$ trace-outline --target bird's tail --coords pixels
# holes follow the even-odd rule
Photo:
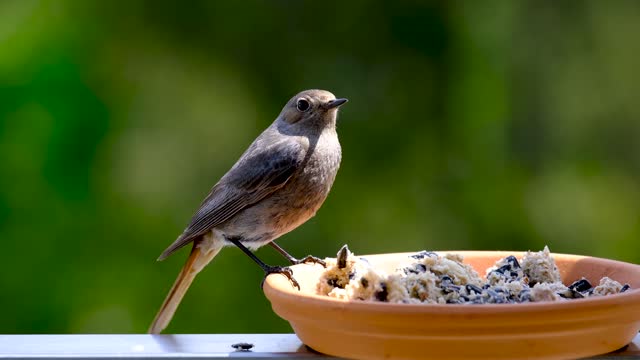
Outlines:
[[[158,312],[148,331],[151,334],[156,334],[162,332],[169,324],[178,306],[195,277],[218,253],[221,249],[221,246],[203,247],[196,243],[193,247],[191,252],[186,262]]]

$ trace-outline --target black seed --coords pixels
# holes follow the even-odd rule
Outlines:
[[[576,281],[567,287],[570,289],[580,292],[584,292],[589,290],[593,287],[592,286],[589,282],[589,281],[583,278],[583,279]]]
[[[337,267],[341,269],[346,267],[347,263],[347,259],[349,251],[348,246],[344,245],[339,251],[337,255]]]
[[[482,293],[482,289],[475,285],[471,284],[467,284],[465,287],[467,293],[471,294],[473,293],[480,294]]]
[[[408,256],[415,259],[424,259],[422,258],[426,257],[426,251],[422,251],[413,255]]]
[[[443,291],[445,294],[453,292],[458,292],[461,290],[461,286],[455,285],[450,277],[446,275],[445,275],[440,278],[440,286]]]
[[[511,271],[511,266],[510,264],[506,264],[497,269],[495,271],[501,274],[504,274]]]
[[[440,279],[441,279],[441,282],[452,282],[452,278],[447,275],[443,275]]]
[[[375,293],[375,296],[378,301],[387,301],[387,297],[388,295],[386,283],[381,283],[380,285],[381,289]]]
[[[486,290],[487,289],[491,286],[488,284],[483,284],[482,287],[482,289]]]
[[[453,292],[459,292],[461,288],[460,286],[451,284],[442,284],[441,287],[442,291],[446,294]]]
[[[622,293],[630,289],[630,285],[628,284],[624,284],[621,289],[620,292],[621,293]]]
[[[413,274],[417,274],[426,272],[427,267],[423,264],[414,264],[413,263],[414,267],[409,267],[403,268],[403,272],[406,274],[408,274],[412,273]]]
[[[422,259],[426,257],[437,257],[437,255],[436,253],[424,250],[420,252],[410,256],[411,258],[418,259]]]
[[[569,288],[568,290],[562,292],[558,292],[558,295],[564,298],[569,299],[573,299],[584,298],[584,295],[574,289]]]
[[[573,298],[575,299],[584,298],[584,295],[579,292],[575,290],[571,290]]]
[[[520,265],[516,257],[512,255],[505,258],[505,261],[510,264],[513,269],[519,269],[520,267]]]
[[[369,282],[366,278],[362,278],[360,279],[361,285],[365,288],[367,288],[369,284]]]

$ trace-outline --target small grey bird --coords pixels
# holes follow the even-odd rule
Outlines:
[[[332,93],[321,90],[306,90],[290,99],[274,122],[261,134],[257,137],[232,168],[223,176],[206,197],[182,234],[160,256],[158,260],[162,260],[188,244],[193,243],[190,255],[187,260],[149,329],[149,333],[159,333],[168,325],[185,293],[197,274],[213,259],[224,246],[235,245],[262,267],[266,276],[273,273],[279,273],[287,276],[294,286],[299,287],[289,268],[266,265],[250,251],[269,243],[293,264],[305,262],[322,262],[311,256],[298,261],[272,241],[299,226],[315,215],[329,193],[341,161],[341,149],[336,130],[337,108],[348,100],[335,98]]]

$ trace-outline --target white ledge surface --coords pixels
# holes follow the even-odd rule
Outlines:
[[[311,351],[293,334],[213,334],[209,335],[0,335],[0,359],[74,359],[85,358],[108,359],[192,359],[237,357],[247,359],[262,359],[266,358],[285,359],[299,359],[319,358],[328,359],[328,357]],[[640,333],[627,347],[616,352],[596,357],[596,359],[619,359],[640,358]],[[238,351],[231,346],[238,343],[254,344],[250,351]]]

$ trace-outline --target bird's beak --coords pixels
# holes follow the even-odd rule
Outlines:
[[[337,99],[331,100],[325,103],[324,106],[327,109],[331,109],[336,108],[342,105],[347,102],[348,102],[348,99],[344,98],[341,98]]]

